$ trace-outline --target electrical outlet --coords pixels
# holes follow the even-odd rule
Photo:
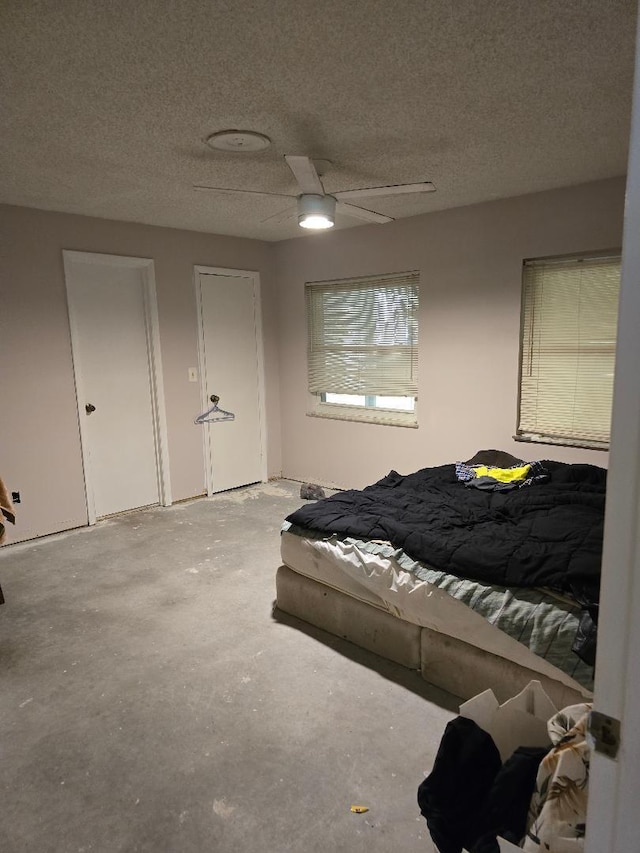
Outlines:
[[[20,491],[12,491],[11,495],[12,497],[12,502],[15,504],[19,504],[21,501]]]
[[[197,382],[197,369],[194,367],[192,367],[188,369],[188,376],[189,382]]]

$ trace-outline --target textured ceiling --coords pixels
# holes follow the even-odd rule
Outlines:
[[[262,221],[287,207],[286,199],[195,192],[193,183],[296,194],[296,187],[282,155],[303,154],[333,162],[324,179],[326,191],[401,182],[434,181],[437,193],[375,200],[374,210],[399,217],[614,176],[626,172],[635,31],[635,0],[340,0],[2,0],[0,7],[0,68],[3,76],[0,201],[18,205],[275,241],[302,233],[295,221]],[[216,153],[203,144],[209,134],[227,128],[254,129],[271,137],[273,145],[259,154]],[[358,225],[357,220],[337,220],[337,227]]]

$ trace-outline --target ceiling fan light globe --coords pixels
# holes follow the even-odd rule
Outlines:
[[[306,194],[302,194],[298,199],[298,222],[301,227],[312,230],[324,230],[333,227],[335,220],[335,210],[336,202],[334,198],[328,195]]]
[[[312,230],[321,230],[328,229],[334,226],[334,222],[324,215],[312,214],[304,214],[299,217],[299,226],[305,228]]]

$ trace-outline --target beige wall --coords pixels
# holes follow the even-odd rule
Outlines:
[[[617,247],[621,241],[625,181],[614,179],[586,185],[435,213],[378,226],[364,226],[328,234],[318,234],[281,243],[275,247],[278,294],[283,471],[286,477],[357,488],[384,476],[392,467],[404,474],[422,467],[467,458],[481,448],[500,448],[528,458],[551,458],[607,465],[607,453],[518,443],[512,440],[516,425],[521,273],[522,259]],[[306,344],[304,281],[379,274],[414,269],[420,270],[419,429],[411,429],[307,417]]]
[[[21,490],[17,529],[8,531],[13,542],[87,523],[62,257],[62,249],[153,258],[155,266],[169,442],[171,484],[174,501],[204,492],[204,468],[201,429],[192,423],[200,408],[199,383],[188,383],[188,367],[197,366],[197,333],[193,265],[198,264],[260,271],[261,277],[265,356],[269,475],[281,472],[279,436],[279,392],[271,245],[260,242],[5,206],[0,208],[1,262],[0,287],[0,474],[10,490]]]
[[[269,475],[360,488],[394,469],[404,472],[465,457],[484,447],[498,447],[531,458],[548,457],[607,465],[607,454],[515,443],[521,265],[524,258],[610,248],[621,244],[624,180],[614,180],[441,212],[397,222],[299,238],[273,246],[258,242],[0,205],[0,473],[9,489],[22,491],[18,528],[9,534],[13,542],[87,523],[62,259],[63,249],[154,258],[155,264],[169,441],[171,482],[174,501],[204,492],[204,469],[201,434],[192,421],[199,407],[199,385],[187,381],[187,368],[198,364],[193,264],[257,270],[261,272],[265,359]],[[400,271],[417,268],[421,274],[419,393],[419,429],[411,429],[310,418],[307,413],[304,281]]]

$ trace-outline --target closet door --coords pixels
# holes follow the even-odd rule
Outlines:
[[[108,515],[161,502],[163,481],[157,373],[159,353],[154,353],[148,272],[151,260],[65,252],[65,267],[79,418],[84,460],[89,522]]]
[[[208,495],[266,479],[262,345],[259,294],[259,281],[257,273],[197,267],[196,272],[196,288],[199,312],[201,382],[203,410],[211,406],[210,398],[213,394],[220,398],[219,407],[234,414],[234,420],[214,422],[204,425],[205,471]]]

